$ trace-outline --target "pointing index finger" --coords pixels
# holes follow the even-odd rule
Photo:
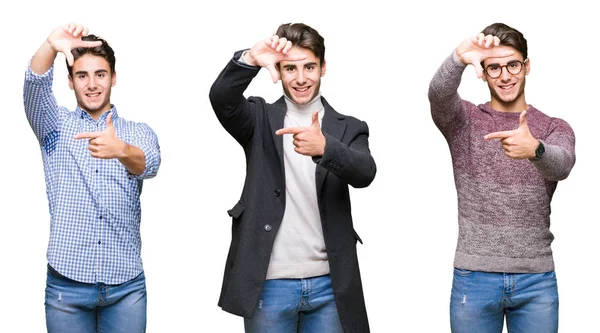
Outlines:
[[[73,138],[76,139],[91,139],[99,137],[101,134],[101,132],[83,132],[78,134]]]
[[[504,139],[509,137],[513,135],[514,133],[514,131],[512,130],[510,131],[506,131],[496,132],[490,133],[484,136],[485,141],[486,140],[495,139]]]
[[[307,129],[304,127],[290,127],[286,128],[280,129],[275,132],[276,135],[291,134],[296,134],[304,132]]]

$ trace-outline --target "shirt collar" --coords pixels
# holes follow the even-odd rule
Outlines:
[[[112,112],[112,119],[113,121],[118,118],[118,113],[116,108],[112,103],[111,105],[111,109],[110,109],[104,113],[99,117],[98,121],[104,121],[105,123],[107,115]],[[88,119],[94,121],[92,117],[90,116],[88,112],[77,106],[75,111],[79,114],[81,119]]]

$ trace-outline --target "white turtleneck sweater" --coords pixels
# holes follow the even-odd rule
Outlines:
[[[294,151],[293,135],[287,133],[283,138],[283,144],[286,190],[286,205],[281,226],[276,236],[267,274],[267,279],[293,278],[303,278],[324,275],[329,273],[329,267],[318,206],[315,176],[316,165],[310,156],[302,155]],[[285,95],[285,100],[287,107],[284,123],[284,127],[309,127],[312,122],[312,112],[319,110],[318,120],[321,124],[324,113],[324,107],[319,94],[312,101],[305,105],[298,105]]]

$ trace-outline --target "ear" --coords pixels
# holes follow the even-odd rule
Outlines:
[[[325,76],[326,72],[326,62],[324,58],[322,65],[321,66],[321,75],[320,75],[321,77]]]
[[[74,90],[73,79],[70,74],[69,76],[68,74],[68,80],[70,89],[73,90]]]
[[[116,85],[117,81],[117,75],[116,71],[112,73],[111,78],[111,83],[112,81],[111,86],[114,87]]]
[[[525,62],[525,75],[528,75],[530,71],[530,62],[531,62],[529,58],[527,58]]]

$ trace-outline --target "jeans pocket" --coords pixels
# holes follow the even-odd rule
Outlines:
[[[463,276],[467,276],[471,275],[472,271],[464,269],[454,268],[454,275]]]
[[[65,279],[65,277],[57,271],[49,264],[47,264],[47,271],[49,275],[50,275],[54,278]]]

